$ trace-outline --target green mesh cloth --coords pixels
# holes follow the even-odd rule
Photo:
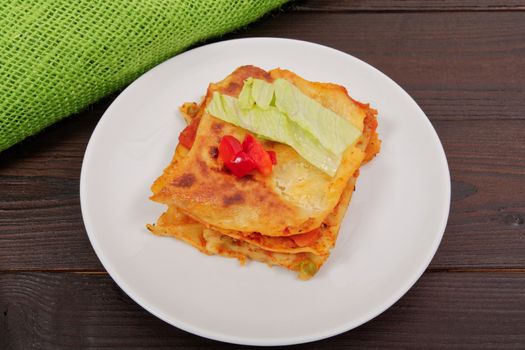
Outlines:
[[[0,152],[62,118],[79,111],[104,96],[121,89],[142,73],[191,45],[210,37],[217,36],[249,23],[288,0],[42,0],[20,1],[0,0]]]

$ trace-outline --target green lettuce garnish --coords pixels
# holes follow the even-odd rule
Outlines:
[[[278,79],[272,83],[257,79],[248,78],[245,82],[242,90],[238,98],[214,92],[210,103],[207,108],[208,113],[220,119],[248,130],[265,138],[291,146],[306,160],[329,175],[334,176],[340,164],[344,151],[358,139],[362,132],[348,121],[304,94],[296,87],[285,79]]]

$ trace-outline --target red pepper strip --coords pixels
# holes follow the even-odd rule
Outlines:
[[[277,159],[276,152],[274,151],[267,151],[268,154],[270,158],[273,165],[277,164]]]
[[[179,143],[188,149],[191,149],[195,140],[196,135],[198,127],[200,120],[200,118],[193,118],[190,123],[180,134],[178,140],[179,138]]]
[[[234,137],[230,135],[223,136],[219,145],[219,156],[221,160],[225,163],[230,163],[243,149],[241,143]]]
[[[289,236],[299,247],[303,247],[308,246],[314,243],[320,237],[321,233],[320,229],[315,229],[315,230],[301,234],[293,235]]]
[[[241,150],[234,158],[234,159],[229,162],[225,162],[225,166],[237,177],[242,177],[246,175],[256,168],[256,165],[254,161],[248,154]]]
[[[243,148],[246,153],[253,159],[257,168],[263,175],[267,176],[271,174],[272,170],[272,162],[270,157],[261,144],[257,140],[253,135],[247,134],[243,143]]]

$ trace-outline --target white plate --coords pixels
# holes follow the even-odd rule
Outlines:
[[[94,250],[113,279],[131,298],[154,315],[179,328],[209,338],[233,343],[259,345],[284,345],[318,340],[347,331],[375,317],[396,302],[418,279],[430,262],[438,246],[445,228],[450,205],[450,181],[447,163],[440,141],[425,114],[404,90],[375,68],[345,53],[312,43],[276,38],[254,38],[221,42],[194,49],[170,59],[145,74],[124,90],[107,110],[94,131],[86,151],[82,168],[80,191],[84,223]],[[148,200],[151,184],[169,162],[184,124],[177,107],[186,101],[197,101],[205,93],[208,83],[222,79],[237,67],[249,63],[267,69],[278,67],[290,69],[308,80],[334,82],[347,87],[351,96],[371,105],[379,110],[379,134],[383,142],[381,153],[363,169],[353,198],[331,257],[316,276],[308,282],[298,280],[294,273],[252,261],[243,267],[234,259],[203,255],[193,248],[175,239],[156,237],[145,230],[145,224],[154,222],[165,207]]]

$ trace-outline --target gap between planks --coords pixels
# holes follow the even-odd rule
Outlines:
[[[441,0],[408,1],[382,0],[365,0],[358,3],[351,0],[335,0],[328,2],[321,0],[305,0],[301,1],[295,1],[285,5],[294,11],[303,12],[316,13],[320,12],[327,13],[351,13],[368,12],[373,13],[394,12],[465,12],[491,12],[496,11],[500,12],[505,11],[509,12],[514,11],[525,11],[525,1],[510,0],[502,1],[497,5],[494,1],[486,0],[482,1],[476,0],[467,1]]]
[[[387,9],[389,8],[381,9],[344,9],[332,8],[324,9],[310,8],[297,6],[292,9],[294,11],[308,13],[370,13],[374,14],[389,13],[450,13],[473,12],[525,12],[525,6],[505,8],[460,8],[456,9],[452,8],[437,8],[419,9],[415,8],[399,9]]]

